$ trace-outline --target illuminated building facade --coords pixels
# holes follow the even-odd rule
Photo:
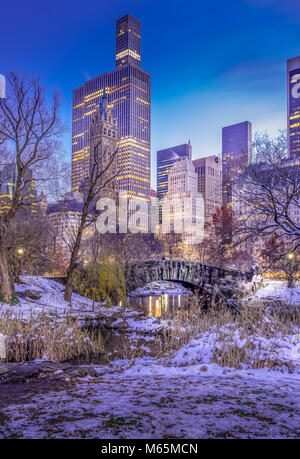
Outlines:
[[[52,230],[49,234],[49,241],[48,245],[52,248],[54,254],[61,254],[61,260],[63,264],[67,264],[70,260],[71,252],[74,242],[74,238],[78,230],[82,216],[83,202],[80,193],[72,192],[66,194],[64,198],[55,203],[50,203],[47,208],[46,215],[52,229]],[[94,234],[95,229],[93,223],[83,230],[83,242],[89,240]],[[84,250],[81,250],[80,257],[83,257],[86,251],[87,244]]]
[[[288,148],[289,158],[295,158],[300,157],[300,56],[295,58],[294,58],[287,61],[287,104]]]
[[[188,144],[184,144],[157,151],[157,197],[160,202],[168,192],[168,177],[171,169],[174,163],[180,159],[187,158],[191,160],[192,154],[192,148],[189,140]],[[162,224],[162,209],[160,204],[159,207],[159,223]]]
[[[204,199],[205,209],[205,220],[207,221],[211,220],[212,216],[216,210],[222,206],[222,160],[217,156],[213,155],[213,156],[206,157],[195,160],[193,162],[197,175],[198,179],[198,192],[202,193]]]
[[[3,167],[2,171],[0,171],[0,213],[6,213],[11,207],[12,201],[15,193],[15,189],[17,180],[17,165],[12,163],[7,165]],[[35,187],[35,182],[33,178],[32,171],[31,169],[28,169],[26,173],[24,178],[24,182],[21,191],[21,200],[24,205],[22,206],[21,210],[33,214],[37,214],[37,195]]]
[[[190,243],[193,238],[194,232],[193,224],[196,222],[196,218],[204,217],[197,214],[200,210],[197,206],[197,199],[202,198],[202,194],[198,192],[198,177],[192,160],[188,158],[183,158],[173,164],[168,176],[168,191],[164,198],[162,213],[162,231],[164,234],[173,233],[181,233],[184,243]]]
[[[141,39],[140,30],[140,22],[129,14],[117,21],[116,32],[116,69],[109,73],[105,73],[88,81],[82,86],[73,91],[72,112],[72,190],[78,191],[80,185],[85,178],[89,176],[90,164],[90,125],[93,114],[98,111],[104,93],[107,93],[107,106],[111,109],[112,117],[117,120],[118,129],[117,134],[118,142],[117,166],[119,174],[117,179],[119,191],[126,191],[129,198],[134,197],[149,202],[150,194],[150,157],[151,123],[151,75],[140,68],[140,43]]]
[[[128,64],[131,64],[137,67],[140,67],[141,57],[141,23],[137,19],[130,15],[127,15],[116,21],[116,67],[121,67]]]
[[[232,195],[234,182],[251,162],[252,124],[248,121],[239,123],[222,128],[222,170],[223,192],[223,206],[232,206]]]

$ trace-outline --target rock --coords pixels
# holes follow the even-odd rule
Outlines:
[[[61,379],[73,377],[78,378],[82,378],[88,376],[93,377],[97,377],[98,373],[94,367],[90,365],[82,366],[74,366],[68,363],[66,363],[41,361],[39,362],[34,361],[32,362],[10,363],[0,364],[0,384],[7,384],[24,383],[29,380],[36,379],[39,377],[51,377],[55,379]]]
[[[231,283],[233,280],[233,276],[231,275],[226,275],[224,279],[226,283]]]
[[[123,329],[127,328],[127,324],[125,320],[120,318],[110,324],[110,328],[119,330],[123,330]]]
[[[67,369],[71,368],[71,365],[67,363],[49,362],[44,362],[42,361],[38,362],[32,361],[34,362],[8,363],[0,364],[0,383],[20,383],[28,381],[26,380],[34,379],[38,377],[43,373],[53,374],[58,370],[66,371]]]
[[[34,290],[26,290],[25,293],[25,297],[32,300],[39,300],[41,297],[41,293]]]
[[[92,377],[98,377],[98,373],[94,367],[92,366],[88,366],[82,367],[75,368],[68,372],[68,376],[73,376],[81,378],[89,376]]]
[[[236,298],[242,298],[249,292],[248,289],[244,289],[244,290],[237,288],[236,288],[234,292],[235,299]]]
[[[211,286],[207,286],[206,284],[203,288],[203,293],[205,293],[211,295],[212,295],[213,291],[213,287]]]

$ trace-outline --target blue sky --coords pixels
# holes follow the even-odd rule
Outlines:
[[[252,121],[254,132],[268,130],[270,134],[276,135],[278,129],[286,127],[286,90],[285,71],[286,59],[300,55],[300,2],[296,0],[218,0],[204,2],[200,0],[88,0],[82,1],[72,0],[17,1],[1,4],[0,57],[0,73],[10,70],[41,74],[44,83],[52,89],[57,88],[63,93],[64,103],[61,116],[68,122],[69,129],[65,137],[63,155],[70,160],[71,152],[71,105],[72,89],[80,85],[89,78],[114,69],[115,33],[115,20],[128,12],[142,21],[142,67],[152,74],[152,182],[155,187],[156,150],[191,140],[194,158],[221,152],[221,126],[247,120]]]

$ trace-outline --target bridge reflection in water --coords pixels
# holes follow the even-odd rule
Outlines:
[[[191,299],[191,295],[173,294],[163,294],[159,296],[151,296],[129,297],[128,302],[131,308],[139,310],[144,312],[146,316],[161,317],[169,317],[173,315],[177,310],[185,307]]]

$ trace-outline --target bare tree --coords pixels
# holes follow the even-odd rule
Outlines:
[[[289,245],[284,239],[280,239],[275,235],[267,240],[262,248],[260,253],[262,261],[263,266],[266,271],[270,270],[273,271],[281,271],[284,275],[287,281],[288,288],[291,288],[295,286],[295,282],[297,274],[300,268],[300,248],[295,251],[291,251]]]
[[[37,172],[51,157],[57,145],[57,140],[62,131],[62,127],[58,118],[59,96],[55,92],[52,102],[48,102],[45,89],[41,84],[39,78],[35,77],[30,78],[11,73],[7,75],[7,94],[5,99],[0,99],[0,160],[2,168],[9,164],[14,164],[16,169],[16,180],[13,186],[14,190],[8,207],[0,216],[0,269],[1,291],[5,300],[9,302],[14,292],[14,285],[12,271],[9,259],[8,248],[6,240],[13,221],[20,209],[26,205],[24,198],[24,191],[28,185],[29,176],[28,171]]]
[[[195,251],[197,259],[201,262],[219,266],[223,266],[229,263],[232,256],[232,249],[231,245],[232,229],[234,224],[234,220],[231,208],[229,207],[223,206],[216,209],[215,210],[210,221],[205,223],[204,233],[204,237],[203,241],[195,246]]]
[[[273,140],[265,135],[259,141],[259,162],[251,164],[247,169],[235,187],[234,205],[239,218],[239,224],[235,231],[235,244],[248,243],[273,236],[288,241],[291,251],[296,251],[300,246],[300,218],[296,217],[300,214],[300,167],[286,159],[286,154],[281,135]]]
[[[15,281],[19,281],[19,277],[24,271],[39,275],[44,274],[54,263],[52,257],[51,249],[48,244],[48,235],[51,230],[51,227],[47,218],[36,214],[32,215],[25,219],[23,213],[18,213],[11,224],[9,233],[6,239],[6,243],[9,248],[9,258]]]
[[[151,259],[161,257],[163,253],[163,244],[154,234],[146,233],[110,233],[100,234],[95,232],[93,236],[88,238],[83,245],[83,249],[86,254],[89,262],[96,263],[102,259],[107,257],[120,268],[125,269],[126,264],[132,262]]]
[[[72,290],[72,277],[77,264],[81,246],[84,230],[95,222],[97,215],[95,207],[97,199],[108,184],[117,177],[117,172],[110,169],[117,155],[117,150],[109,154],[107,147],[101,149],[102,143],[100,140],[93,148],[90,164],[90,174],[83,184],[82,188],[83,196],[83,203],[80,218],[77,229],[75,233],[70,259],[67,270],[66,281],[66,285],[64,297],[66,301],[71,302]]]

